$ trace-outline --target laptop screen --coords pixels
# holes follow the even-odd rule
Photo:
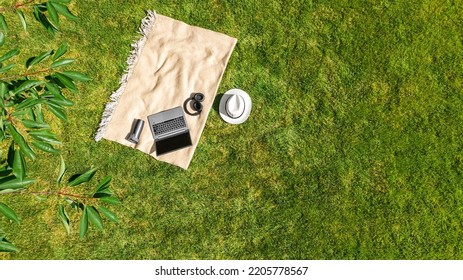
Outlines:
[[[186,133],[183,133],[170,137],[160,140],[155,141],[156,145],[156,152],[157,156],[170,152],[192,145],[192,143],[190,135],[188,131],[184,132]]]

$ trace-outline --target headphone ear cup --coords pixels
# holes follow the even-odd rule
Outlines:
[[[204,94],[200,93],[196,93],[194,96],[194,100],[195,100],[199,102],[200,102],[204,101],[205,97]]]
[[[202,111],[203,106],[202,106],[201,102],[196,101],[194,102],[193,103],[193,109],[197,111],[198,112]]]

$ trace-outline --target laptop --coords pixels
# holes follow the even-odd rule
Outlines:
[[[181,149],[192,145],[191,137],[186,122],[183,110],[180,106],[174,108],[153,114],[148,116],[148,122],[154,139],[157,156]]]

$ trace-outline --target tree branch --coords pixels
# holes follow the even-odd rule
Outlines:
[[[43,69],[30,73],[26,72],[21,74],[16,75],[0,79],[5,81],[8,80],[12,80],[25,77],[32,76],[36,76],[43,73],[50,73],[52,70],[49,68],[43,68]]]
[[[30,0],[28,1],[23,3],[19,3],[19,2],[16,4],[15,4],[14,8],[17,9],[24,6],[31,4],[34,0]]]
[[[23,3],[19,2],[16,3],[16,4],[9,6],[0,6],[0,12],[3,12],[10,11],[14,12],[19,9],[22,9],[29,5],[34,4],[39,4],[37,3],[32,3],[35,1],[33,0],[29,0]]]
[[[59,192],[51,191],[46,191],[36,192],[25,190],[24,190],[20,192],[14,192],[9,194],[17,194],[15,195],[22,194],[41,195],[49,196],[52,195],[60,197],[68,197],[75,198],[83,200],[91,200],[96,201],[98,198],[91,197],[87,196],[69,193],[63,192],[57,191]]]

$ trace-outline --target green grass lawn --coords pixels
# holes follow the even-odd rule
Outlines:
[[[32,56],[44,48],[57,48],[61,42],[69,43],[71,56],[78,60],[73,68],[92,76],[94,81],[79,85],[79,93],[70,96],[77,103],[68,110],[70,123],[55,121],[53,125],[64,143],[63,154],[71,173],[90,166],[100,166],[97,179],[112,173],[114,191],[124,204],[112,208],[122,220],[120,224],[106,223],[104,232],[91,228],[84,241],[78,238],[78,216],[73,216],[72,234],[67,236],[57,215],[56,200],[37,201],[34,197],[10,196],[3,198],[22,218],[21,225],[10,223],[2,216],[0,223],[20,252],[0,255],[0,259],[463,259],[463,94],[463,1],[406,0],[234,1],[81,0],[71,4],[71,10],[81,18],[76,22],[62,20],[62,31],[49,43],[46,31],[31,20],[29,36],[18,29],[8,44],[21,46],[23,57]],[[93,138],[110,93],[117,88],[133,41],[137,40],[140,21],[150,9],[190,24],[225,33],[238,39],[218,93],[237,87],[246,90],[253,99],[253,110],[247,123],[235,126],[224,123],[216,110],[212,110],[188,171],[158,161],[140,152],[106,140],[96,143]],[[43,155],[29,167],[39,182],[32,189],[46,189],[48,177],[55,178],[58,171],[59,156]]]

